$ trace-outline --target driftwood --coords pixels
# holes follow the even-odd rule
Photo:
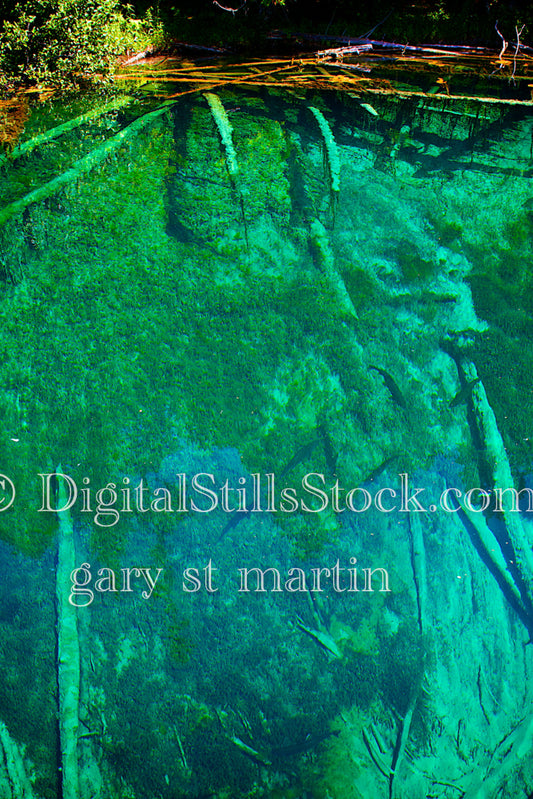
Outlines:
[[[142,51],[135,53],[127,59],[121,62],[121,67],[130,66],[157,55],[167,54],[180,50],[190,50],[200,52],[206,52],[223,55],[228,53],[226,48],[187,43],[179,41],[172,41],[163,48],[153,45]]]
[[[406,53],[421,53],[429,55],[437,54],[452,55],[491,55],[495,52],[491,48],[465,45],[430,44],[412,45],[405,43],[372,39],[368,37],[333,36],[325,34],[319,34],[297,33],[287,36],[278,31],[273,31],[268,38],[275,40],[312,41],[323,41],[334,42],[344,46],[371,46],[374,51],[385,50],[394,50]],[[520,50],[531,51],[529,47],[520,44]]]
[[[431,47],[433,57],[429,58],[429,48],[412,48],[418,51],[402,61],[402,54],[394,58],[397,65],[409,73],[414,68],[443,70],[449,79],[438,81],[430,92],[421,91],[415,82],[412,89],[405,87],[405,81],[398,87],[388,79],[381,79],[377,73],[381,55],[368,48],[352,61],[343,61],[343,48],[335,48],[330,51],[322,50],[313,55],[289,58],[264,59],[235,65],[214,64],[192,67],[177,61],[175,66],[163,69],[149,68],[129,69],[115,76],[121,81],[138,80],[162,85],[166,83],[185,84],[188,88],[166,95],[161,91],[160,96],[172,99],[201,91],[212,91],[231,86],[260,86],[295,89],[349,91],[361,97],[366,94],[396,97],[400,99],[419,98],[450,104],[474,101],[493,105],[531,107],[533,100],[494,96],[491,91],[490,95],[454,94],[449,87],[450,58],[463,58],[460,66],[468,65],[468,59],[463,52],[451,52],[443,48],[442,53]],[[475,56],[470,66],[473,74],[479,72],[482,54],[484,71],[493,74],[496,54],[480,53],[471,48],[469,55]],[[506,72],[497,71],[500,79],[508,76]],[[508,61],[509,75],[514,62]],[[522,59],[528,66],[531,59]],[[354,75],[354,70],[364,73]]]
[[[370,43],[361,45],[347,46],[338,48],[334,48],[318,51],[316,54],[318,58],[329,58],[334,57],[338,59],[348,55],[358,55],[363,52],[367,52],[372,49],[372,45]]]
[[[128,66],[136,63],[142,60],[155,54],[157,48],[155,46],[151,46],[143,51],[141,51],[132,56],[122,63],[122,66]]]

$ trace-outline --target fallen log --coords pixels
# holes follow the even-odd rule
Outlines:
[[[102,145],[74,163],[72,167],[57,177],[33,190],[20,199],[11,203],[0,210],[0,225],[5,224],[9,219],[18,214],[33,203],[44,200],[91,171],[97,165],[108,158],[110,154],[120,147],[127,138],[140,130],[152,121],[166,112],[172,103],[165,103],[163,106],[138,118],[128,126],[108,140]]]
[[[65,133],[70,131],[107,113],[118,110],[131,102],[131,98],[127,96],[116,98],[108,103],[93,109],[84,114],[40,134],[14,148],[7,154],[0,154],[0,165],[7,163],[11,163],[18,158],[28,154],[41,145],[59,137]]]
[[[61,757],[61,791],[62,799],[79,799],[80,795],[78,753],[80,679],[80,653],[77,624],[77,610],[69,601],[69,587],[70,575],[76,567],[76,563],[72,519],[68,510],[58,511],[59,523],[57,569],[56,578],[57,636],[57,668],[59,715],[59,733]],[[64,483],[61,479],[59,483],[58,498],[58,508],[64,508],[68,504]],[[61,474],[62,468],[58,466],[56,472]]]

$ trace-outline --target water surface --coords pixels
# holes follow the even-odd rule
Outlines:
[[[17,488],[12,506],[1,515],[0,710],[4,755],[0,778],[5,797],[67,795],[75,778],[80,797],[334,797],[518,797],[532,790],[530,687],[533,582],[529,496],[523,492],[520,513],[498,510],[497,489],[531,487],[532,387],[532,117],[528,106],[251,88],[190,95],[163,107],[154,100],[132,100],[102,114],[101,99],[36,109],[24,132],[25,141],[92,110],[92,118],[1,163],[1,357],[2,471]],[[77,710],[77,776],[59,767],[58,717]],[[82,664],[70,687],[57,687],[58,647],[72,663],[76,647]],[[77,628],[77,644],[61,642],[60,612]],[[72,525],[75,551],[56,554]],[[466,499],[467,510],[457,510],[456,498],[477,487]]]

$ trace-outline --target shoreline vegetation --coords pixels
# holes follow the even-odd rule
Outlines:
[[[338,0],[333,6],[320,0],[311,6],[303,0],[238,0],[232,3],[203,0],[202,4],[162,0],[157,7],[147,7],[144,0],[138,0],[135,7],[115,0],[20,0],[13,8],[7,0],[0,0],[0,91],[3,98],[15,94],[62,94],[83,89],[109,86],[118,74],[155,56],[194,59],[212,57],[237,60],[252,56],[298,57],[315,56],[319,62],[340,62],[354,55],[411,58],[413,62],[423,60],[490,57],[495,61],[495,68],[512,80],[529,75],[533,54],[529,36],[533,28],[533,8],[521,13],[510,0],[482,3],[447,0],[399,0],[394,7],[388,1],[373,4],[370,10],[351,0]],[[443,78],[443,91],[449,91]]]

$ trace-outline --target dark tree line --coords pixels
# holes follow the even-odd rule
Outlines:
[[[522,45],[529,43],[529,31],[533,31],[533,1],[522,4],[515,0],[380,0],[370,3],[359,0],[156,0],[157,6],[147,0],[135,0],[130,4],[116,0],[0,0],[0,86],[8,87],[16,82],[53,83],[65,86],[83,82],[105,80],[112,72],[120,53],[184,42],[222,47],[234,52],[267,53],[281,47],[301,50],[306,40],[293,40],[296,34],[337,37],[369,35],[373,38],[412,44],[436,43],[483,45],[499,51],[505,38],[511,48],[518,38]],[[285,44],[274,43],[268,35],[274,28],[286,34]]]

